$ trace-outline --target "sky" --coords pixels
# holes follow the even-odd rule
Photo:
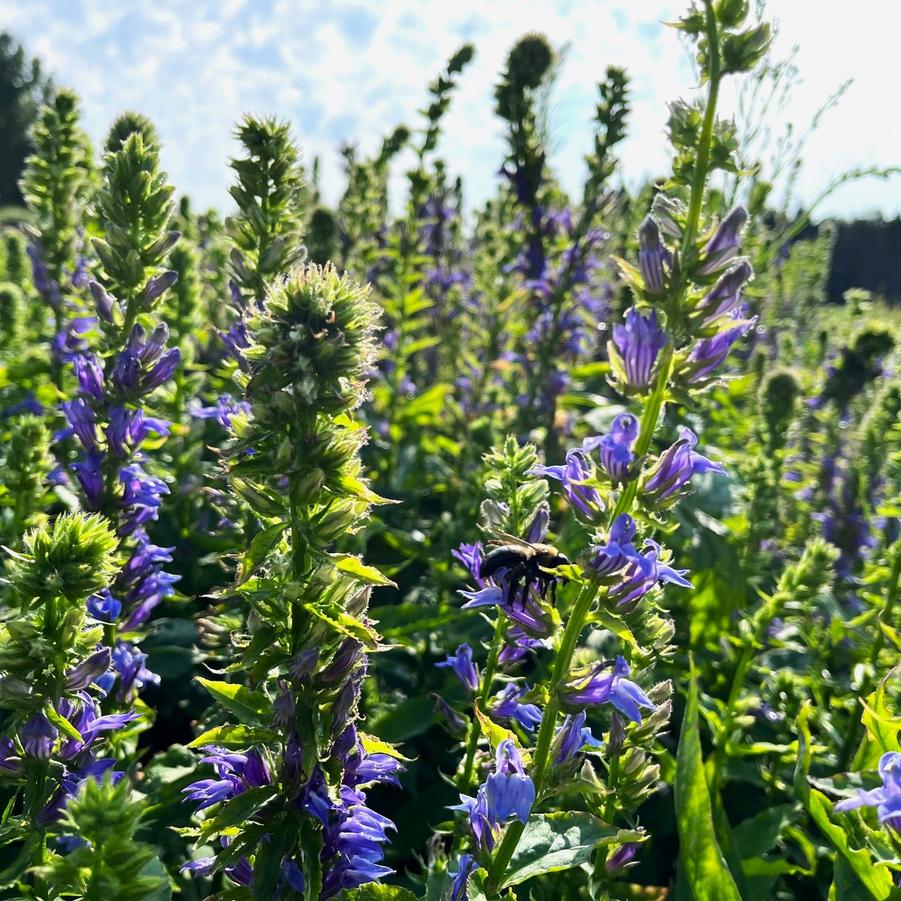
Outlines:
[[[668,100],[690,96],[696,87],[690,60],[676,33],[662,24],[677,17],[685,4],[668,0],[449,0],[190,0],[0,0],[0,28],[14,33],[59,82],[75,89],[82,99],[84,126],[98,146],[115,115],[130,108],[150,116],[161,134],[163,165],[180,193],[188,193],[197,205],[230,210],[228,158],[237,152],[232,127],[243,113],[274,114],[291,122],[307,163],[319,155],[323,195],[334,202],[342,187],[340,144],[350,140],[369,153],[397,123],[415,124],[428,84],[462,42],[473,42],[477,51],[455,94],[439,150],[453,174],[462,174],[469,205],[493,193],[504,148],[502,126],[493,114],[492,89],[510,46],[525,32],[542,31],[563,54],[549,109],[554,141],[551,162],[565,188],[578,192],[592,138],[591,124],[597,84],[609,64],[625,66],[632,79],[633,108],[627,140],[621,146],[621,179],[630,186],[667,171],[669,157],[664,132]],[[894,0],[855,0],[853,7],[835,0],[768,0],[766,16],[779,22],[773,57],[792,58],[801,76],[789,99],[767,124],[773,146],[788,127],[796,137],[805,133],[821,105],[849,79],[853,79],[836,107],[828,110],[806,142],[794,196],[809,205],[830,181],[851,168],[901,165],[901,119],[896,110],[897,35],[901,32],[901,5]],[[819,216],[901,215],[901,177],[858,180],[839,189],[816,209]],[[734,115],[739,100],[732,85],[724,91],[722,114]]]

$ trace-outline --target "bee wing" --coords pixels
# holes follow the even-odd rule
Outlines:
[[[532,544],[512,534],[500,531],[495,533],[499,537],[492,539],[492,543],[498,545],[502,545],[506,544],[531,549],[533,548]]]

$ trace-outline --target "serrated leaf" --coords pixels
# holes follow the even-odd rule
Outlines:
[[[279,522],[267,527],[254,536],[249,547],[242,557],[237,572],[235,582],[236,587],[245,583],[258,569],[268,555],[277,544],[287,527],[287,522]]]
[[[244,725],[226,725],[215,727],[205,732],[193,740],[187,747],[195,748],[210,744],[220,745],[230,749],[243,749],[250,745],[270,742],[277,738],[277,733],[269,729],[249,727]]]
[[[362,744],[365,751],[370,754],[377,753],[384,754],[400,761],[410,762],[411,758],[404,756],[394,745],[367,733],[358,730],[358,736]]]
[[[549,814],[535,815],[529,818],[507,870],[504,887],[518,885],[533,877],[576,867],[590,860],[595,849],[603,845],[643,840],[642,833],[631,830],[622,830],[607,824],[585,812],[558,812]]]
[[[197,677],[197,681],[224,707],[244,721],[248,720],[255,721],[270,718],[272,711],[272,705],[268,698],[260,692],[249,689],[242,685],[220,681],[209,680],[202,677]]]
[[[351,576],[365,583],[380,586],[386,586],[397,587],[395,583],[373,566],[366,564],[358,557],[351,555],[338,555],[333,558],[336,568],[341,572]]]
[[[311,605],[304,608],[310,613],[329,625],[342,634],[360,641],[369,650],[376,650],[380,645],[380,634],[369,625],[345,612],[327,613],[321,609]]]

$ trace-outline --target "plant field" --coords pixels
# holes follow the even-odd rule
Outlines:
[[[491,200],[472,209],[441,150],[442,121],[475,49],[464,45],[424,89],[421,118],[388,134],[373,157],[347,146],[343,194],[329,205],[289,123],[250,114],[237,124],[229,211],[199,212],[160,169],[160,140],[152,122],[136,112],[118,117],[101,148],[89,145],[75,93],[55,87],[35,119],[21,187],[27,209],[5,217],[0,240],[0,739],[0,897],[13,899],[459,901],[600,899],[884,901],[901,896],[901,379],[901,318],[887,301],[863,289],[827,296],[835,229],[775,200],[803,148],[767,146],[767,119],[718,117],[722,90],[776,98],[788,74],[769,58],[770,28],[738,0],[703,0],[670,29],[696,59],[698,91],[658,111],[671,146],[672,172],[636,191],[622,187],[619,152],[630,127],[631,84],[625,69],[599,70],[594,142],[580,194],[568,197],[549,163],[545,105],[556,52],[540,34],[525,35],[510,51],[493,93],[507,145]],[[413,160],[397,192],[398,160]]]

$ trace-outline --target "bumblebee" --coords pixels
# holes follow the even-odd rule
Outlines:
[[[504,583],[510,600],[515,602],[518,589],[521,593],[523,604],[527,596],[529,587],[533,583],[537,583],[542,597],[545,597],[550,587],[553,602],[556,603],[556,585],[559,577],[547,571],[570,563],[568,558],[552,545],[526,542],[511,535],[504,534],[503,539],[506,543],[494,547],[482,560],[479,571],[480,578],[488,579],[504,569],[505,573]]]

